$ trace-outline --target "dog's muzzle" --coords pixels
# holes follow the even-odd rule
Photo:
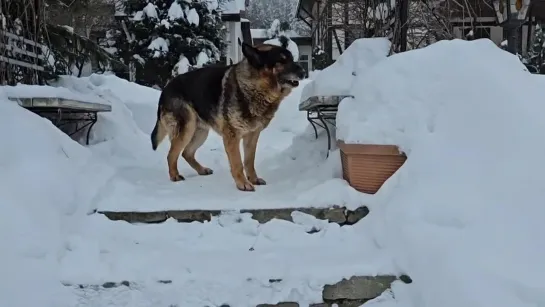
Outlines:
[[[305,71],[299,64],[295,63],[293,63],[290,68],[288,73],[283,79],[282,77],[281,83],[289,85],[293,87],[297,87],[299,85],[299,81],[303,79],[305,76]]]
[[[288,80],[280,80],[281,85],[282,84],[286,84],[291,86],[296,87],[299,85],[299,81],[298,80],[294,80],[290,79]]]

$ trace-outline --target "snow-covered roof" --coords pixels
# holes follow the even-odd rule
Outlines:
[[[223,14],[240,14],[240,12],[245,10],[245,0],[227,0],[220,4],[220,8]]]
[[[252,38],[257,39],[267,39],[268,37],[267,33],[267,29],[250,29]],[[290,38],[304,37],[306,37],[299,34],[295,31],[294,30],[290,30],[286,32]]]

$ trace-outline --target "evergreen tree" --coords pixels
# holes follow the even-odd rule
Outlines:
[[[543,27],[538,24],[535,29],[531,47],[528,53],[528,64],[534,67],[537,72],[544,74],[545,72],[545,32],[543,31]]]
[[[115,43],[111,47],[115,47],[115,54],[125,63],[133,63],[136,69],[136,82],[143,85],[164,87],[172,77],[190,70],[218,62],[224,49],[224,30],[218,0],[127,0],[125,4],[125,19],[120,24],[120,30],[114,31]]]
[[[301,35],[311,35],[311,28],[304,22],[300,20],[296,17],[296,11],[299,0],[250,0],[246,13],[247,17],[250,21],[253,28],[258,28],[267,29],[275,19],[286,22],[291,25],[291,29]]]
[[[322,70],[326,68],[331,64],[329,60],[328,54],[322,49],[318,46],[313,50],[312,59],[312,64],[314,69],[317,70]]]

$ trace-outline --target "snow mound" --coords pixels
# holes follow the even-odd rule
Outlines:
[[[83,95],[93,95],[99,97],[112,105],[112,111],[107,113],[100,113],[98,121],[91,131],[91,142],[93,151],[110,160],[115,160],[123,165],[131,161],[137,161],[141,163],[159,163],[159,156],[154,154],[149,143],[149,136],[155,124],[158,100],[160,95],[160,91],[139,85],[117,77],[113,75],[104,75],[94,74],[88,77],[80,78],[69,76],[62,76],[54,86],[61,86]]]
[[[351,93],[356,97],[341,102],[337,120],[339,138],[349,142],[399,145],[408,155],[408,161],[369,202],[371,212],[364,223],[373,223],[377,243],[397,255],[396,262],[415,281],[395,295],[401,306],[436,307],[452,307],[467,306],[478,307],[545,306],[545,287],[542,280],[545,273],[545,245],[540,243],[545,232],[544,179],[545,144],[542,140],[545,129],[543,97],[545,93],[541,77],[529,74],[517,57],[499,49],[491,41],[483,39],[469,42],[460,40],[442,41],[425,48],[394,55],[359,74]]]
[[[60,98],[64,99],[82,101],[92,103],[108,104],[108,102],[100,98],[95,95],[76,92],[67,88],[61,88],[50,86],[41,86],[33,85],[19,84],[15,86],[3,86],[2,90],[7,97],[12,98],[18,98],[22,99],[27,98]]]
[[[0,216],[0,244],[4,246],[0,263],[0,270],[2,274],[0,281],[0,295],[4,306],[69,306],[72,296],[58,281],[59,261],[67,251],[64,242],[67,233],[74,230],[86,215],[93,210],[92,201],[102,187],[113,174],[112,169],[97,161],[90,151],[72,140],[46,120],[22,108],[15,103],[8,100],[4,88],[0,86],[0,138],[2,142],[0,153],[0,205],[2,212]],[[32,290],[32,295],[28,295],[28,289]],[[38,92],[43,90],[36,86]]]
[[[389,52],[391,44],[387,38],[364,38],[355,40],[339,57],[333,64],[318,73],[315,73],[312,78],[313,82],[304,87],[300,101],[303,102],[311,97],[318,96],[337,96],[350,95],[350,90],[357,75],[363,73],[377,63],[385,59]]]

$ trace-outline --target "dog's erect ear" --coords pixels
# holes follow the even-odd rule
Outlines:
[[[252,46],[246,43],[242,42],[242,53],[252,66],[257,67],[263,66],[262,65],[262,63],[260,55],[258,50]]]

